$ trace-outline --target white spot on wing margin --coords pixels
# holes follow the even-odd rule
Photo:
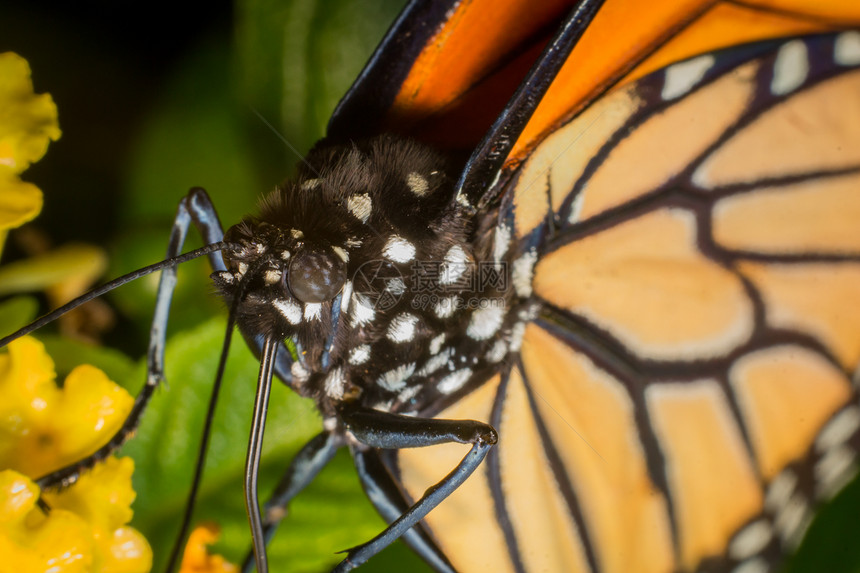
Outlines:
[[[678,63],[670,66],[665,70],[665,79],[663,89],[661,93],[662,100],[670,100],[675,99],[687,93],[700,82],[706,73],[714,64],[715,58],[710,53],[687,61]]]

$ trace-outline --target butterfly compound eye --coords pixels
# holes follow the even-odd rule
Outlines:
[[[289,266],[288,281],[289,290],[299,300],[306,303],[318,303],[332,300],[340,291],[344,285],[346,278],[346,270],[344,261],[333,252],[329,250],[308,248],[303,250],[292,259]]]

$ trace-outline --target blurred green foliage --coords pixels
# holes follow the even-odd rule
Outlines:
[[[161,259],[177,201],[193,185],[207,188],[226,228],[254,209],[257,198],[289,175],[297,161],[324,132],[329,115],[401,7],[403,0],[246,0],[192,3],[179,13],[167,2],[147,2],[134,17],[116,10],[113,3],[98,0],[68,3],[41,0],[4,9],[0,23],[0,51],[14,50],[31,60],[37,92],[50,91],[58,104],[63,137],[27,175],[45,190],[46,211],[36,224],[52,240],[87,239],[110,249],[114,276]],[[212,294],[205,260],[182,266],[173,309],[167,353],[167,388],[158,392],[138,434],[122,451],[136,459],[134,522],[152,541],[159,571],[179,523],[225,325],[221,303]],[[339,558],[332,553],[369,539],[384,526],[361,492],[348,456],[343,452],[294,503],[269,552],[274,571],[326,572]],[[257,363],[239,339],[232,347],[196,519],[217,521],[224,533],[216,549],[235,561],[242,560],[249,543],[241,483]],[[96,363],[133,392],[142,385],[144,372],[139,360],[144,350],[157,279],[151,276],[111,293],[122,320],[104,348],[43,336],[63,373],[79,361]],[[860,514],[860,483],[856,482],[822,513],[796,558],[785,569],[790,572],[860,572],[860,556],[855,537]],[[321,427],[311,405],[277,385],[272,396],[260,491],[269,491],[294,452]],[[399,542],[364,567],[362,571],[427,571],[427,567]],[[34,299],[21,297],[0,305],[0,325],[5,333],[35,314]],[[188,248],[199,245],[199,239],[190,238]]]

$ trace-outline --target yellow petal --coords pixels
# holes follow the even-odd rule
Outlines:
[[[43,196],[39,188],[32,184],[20,180],[15,174],[0,174],[0,231],[5,231],[19,226],[35,218],[41,210],[43,203]]]
[[[94,543],[91,529],[84,520],[70,512],[59,509],[53,510],[47,515],[35,506],[39,491],[34,483],[19,473],[7,470],[0,473],[0,554],[4,571],[61,571],[65,573],[83,573],[91,570],[94,556]]]
[[[88,365],[79,366],[70,373],[61,390],[55,385],[53,364],[39,341],[26,337],[10,344],[10,353],[0,355],[0,467],[12,468],[34,478],[58,469],[92,453],[109,440],[121,426],[133,404],[133,398],[98,369]]]
[[[0,439],[0,468],[14,469],[32,478],[58,467],[50,462],[55,456],[51,447],[51,433],[48,428],[52,421],[55,408],[61,397],[61,391],[56,387],[54,364],[46,352],[42,343],[30,337],[24,337],[11,343],[8,347],[8,352],[0,353]]]
[[[140,532],[131,527],[125,526],[117,529],[113,533],[100,548],[102,559],[100,573],[148,573],[152,567],[152,551],[147,541]]]
[[[98,368],[88,365],[82,365],[75,368],[65,379],[61,403],[58,407],[54,427],[64,463],[70,463],[92,453],[111,438],[121,427],[133,405],[134,399],[127,391],[113,382]]]
[[[61,571],[65,573],[82,573],[90,571],[94,558],[94,543],[91,530],[84,520],[70,512],[62,510],[52,510],[47,517],[38,508],[30,512],[29,518],[21,530],[22,537],[18,540],[18,553],[24,563],[32,562],[38,565],[31,568],[12,569],[20,571]]]
[[[56,389],[55,380],[56,374],[53,361],[47,353],[43,344],[31,336],[26,336],[12,342],[7,346],[8,352],[0,354],[0,392],[4,397],[4,403],[10,392],[18,392],[31,396],[37,396],[50,389]],[[34,403],[33,407],[40,407]]]
[[[121,458],[111,457],[96,465],[91,471],[84,473],[74,486],[58,492],[45,491],[43,495],[46,501],[51,507],[69,510],[80,516],[92,526],[98,535],[112,535],[115,530],[129,522],[133,514],[130,506],[136,495],[132,488],[131,478],[134,468],[134,461],[128,457]]]
[[[0,171],[18,174],[43,156],[50,140],[57,140],[61,134],[58,124],[56,107],[49,94],[35,95],[33,91],[30,68],[26,60],[14,53],[8,52],[0,55]]]
[[[18,468],[13,460],[8,459],[7,453],[16,447],[13,438],[24,438],[33,434],[34,428],[45,423],[53,406],[59,399],[60,393],[54,381],[55,373],[53,362],[46,352],[42,343],[30,337],[24,337],[11,343],[8,347],[8,352],[0,353],[0,434],[0,468]]]
[[[27,513],[34,507],[39,495],[39,487],[24,475],[12,470],[2,470],[0,474],[0,524],[4,525],[14,522],[23,520]]]

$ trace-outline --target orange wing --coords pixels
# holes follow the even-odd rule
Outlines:
[[[804,536],[815,504],[839,490],[857,471],[860,446],[860,401],[851,379],[860,366],[860,318],[852,302],[860,297],[860,241],[855,222],[860,216],[860,32],[846,32],[704,53],[648,75],[638,69],[665,56],[659,49],[630,68],[631,80],[621,81],[537,144],[507,181],[495,233],[508,244],[516,288],[533,294],[532,305],[507,341],[515,355],[499,376],[440,403],[434,412],[442,417],[488,419],[500,430],[500,443],[479,472],[425,519],[457,570],[661,572],[680,571],[767,571]],[[413,499],[462,454],[455,446],[398,452],[392,464]]]
[[[333,116],[328,133],[336,137],[353,137],[387,131],[410,135],[451,151],[471,152],[503,108],[558,27],[558,22],[577,4],[568,0],[543,0],[535,3],[518,0],[473,0],[464,2],[412,3],[390,31],[374,57]],[[860,5],[852,0],[747,0],[666,0],[660,1],[608,0],[567,61],[512,152],[509,160],[517,162],[560,121],[576,113],[610,86],[633,80],[670,63],[704,52],[758,40],[799,35],[860,26]]]

